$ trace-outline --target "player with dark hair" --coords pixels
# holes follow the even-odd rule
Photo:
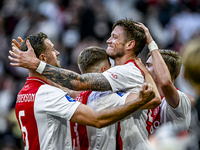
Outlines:
[[[32,46],[29,46],[28,52],[22,52],[15,48],[12,48],[14,52],[10,51],[10,53],[14,58],[9,55],[9,59],[14,62],[10,64],[14,66],[19,66],[35,70],[51,80],[68,88],[74,90],[84,90],[101,91],[105,91],[112,90],[112,92],[123,92],[128,91],[134,93],[138,93],[141,87],[144,82],[144,78],[141,71],[135,63],[135,59],[145,46],[146,41],[146,37],[144,32],[142,28],[138,27],[135,22],[130,19],[123,19],[116,22],[113,26],[110,38],[107,40],[108,46],[106,51],[109,57],[114,58],[115,66],[102,73],[89,73],[81,75],[69,70],[58,68],[38,60],[34,55]],[[141,131],[146,128],[146,121],[149,119],[147,115],[147,109],[145,110],[141,110],[138,115],[142,116],[144,118],[137,122],[139,126]],[[135,125],[133,130],[129,130],[125,132],[121,132],[119,139],[120,141],[129,135],[133,135],[135,130],[139,131]],[[138,141],[133,138],[129,137],[126,142],[123,143],[124,148],[129,147],[132,143],[131,147],[137,146],[133,143]],[[148,108],[155,108],[161,103],[161,99],[154,99],[149,103]],[[145,142],[148,137],[148,133],[145,129],[140,136]],[[130,128],[133,121],[131,117],[130,121],[132,120],[129,124]],[[124,122],[122,126],[127,126],[128,123]]]
[[[58,88],[50,85],[47,78],[33,70],[29,69],[29,76],[24,86],[18,94],[15,108],[16,116],[22,132],[22,137],[25,143],[25,149],[30,150],[48,149],[52,150],[56,149],[57,150],[72,149],[71,140],[70,125],[69,121],[71,121],[100,128],[110,125],[120,120],[134,112],[153,98],[155,97],[151,84],[143,84],[138,97],[129,103],[125,105],[120,106],[102,110],[103,111],[95,111],[91,110],[88,106],[84,105],[70,97],[69,94]],[[55,49],[53,44],[47,37],[44,33],[38,33],[40,34],[32,35],[25,39],[20,48],[23,52],[27,50],[26,43],[29,48],[31,44],[34,48],[34,50],[38,56],[37,58],[42,61],[50,64],[54,66],[60,67],[60,64],[58,60],[59,52]],[[29,39],[30,43],[28,41]]]

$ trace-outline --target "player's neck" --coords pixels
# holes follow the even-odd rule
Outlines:
[[[125,55],[122,57],[121,57],[114,59],[115,63],[115,66],[120,65],[124,65],[127,61],[131,60],[135,60],[135,56],[131,56]]]
[[[40,74],[35,71],[31,70],[29,70],[29,77],[36,77],[41,79],[48,83],[49,83],[49,79],[48,79],[44,76]]]

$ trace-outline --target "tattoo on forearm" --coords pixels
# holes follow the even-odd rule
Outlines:
[[[111,90],[111,87],[107,79],[100,73],[90,73],[82,75],[79,74],[69,70],[67,70],[60,68],[55,67],[48,64],[47,64],[42,74],[43,75],[48,78],[54,82],[64,86],[70,89],[75,90],[87,90],[100,91],[104,91]]]

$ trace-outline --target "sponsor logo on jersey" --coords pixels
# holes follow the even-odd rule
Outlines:
[[[76,100],[71,97],[67,94],[66,96],[65,94],[66,99],[70,102],[76,102]]]
[[[117,75],[109,71],[106,71],[111,74],[114,79],[117,79],[119,77]]]

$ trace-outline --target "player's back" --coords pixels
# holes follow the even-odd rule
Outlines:
[[[74,100],[70,100],[70,97],[62,90],[47,84],[42,80],[38,78],[30,77],[26,79],[27,81],[21,91],[19,92],[15,108],[16,114],[22,133],[23,140],[25,141],[25,149],[30,150],[34,150],[47,149],[52,150],[57,149],[55,150],[71,149],[71,140],[69,120],[80,103]]]
[[[114,124],[100,129],[88,126],[87,127],[87,132],[89,144],[89,149],[101,149],[103,150],[116,149],[116,138],[118,123],[116,123]],[[105,92],[97,92],[93,91],[90,95],[88,99],[87,105],[92,109],[96,111],[99,111],[108,108],[113,107],[124,104],[127,96],[127,94],[121,94],[113,93],[109,91]]]
[[[37,92],[39,87],[44,84],[46,83],[44,82],[30,82],[27,78],[27,81],[24,86],[18,94],[17,96],[17,100],[15,108],[17,120],[18,120],[22,133],[22,137],[25,143],[25,149],[29,149],[29,147],[32,147],[32,149],[40,149],[39,141],[38,132],[34,132],[37,131],[37,126],[34,113],[34,103],[36,95]]]

